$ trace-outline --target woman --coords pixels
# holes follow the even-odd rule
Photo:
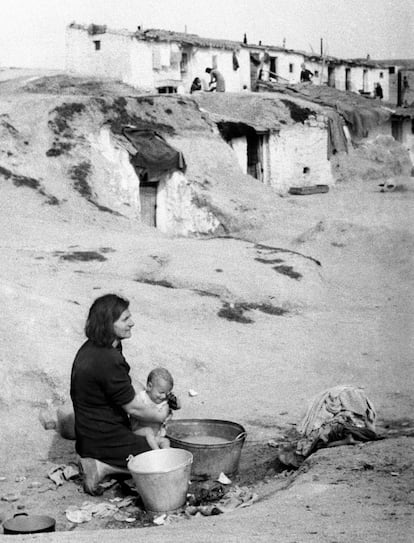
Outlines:
[[[130,367],[122,354],[122,340],[131,337],[131,330],[134,325],[129,309],[129,302],[114,294],[108,294],[95,300],[90,309],[85,328],[85,332],[88,339],[78,351],[73,364],[71,378],[71,395],[75,416],[76,450],[80,457],[80,468],[83,475],[83,485],[86,492],[93,495],[103,493],[99,483],[108,475],[119,473],[128,473],[126,467],[128,455],[137,455],[150,449],[145,438],[134,434],[131,429],[129,415],[134,415],[144,422],[162,423],[168,415],[168,404],[162,411],[150,405],[143,405],[136,395],[129,375]]]

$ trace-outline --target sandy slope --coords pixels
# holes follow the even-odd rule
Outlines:
[[[83,340],[84,317],[92,300],[100,294],[115,291],[129,297],[136,325],[132,339],[124,345],[134,379],[143,380],[151,367],[163,364],[175,375],[177,393],[183,398],[182,417],[220,418],[237,421],[246,427],[249,436],[241,474],[251,471],[252,458],[259,462],[271,461],[276,454],[265,445],[270,438],[279,441],[298,420],[311,397],[323,389],[343,382],[364,386],[377,409],[380,425],[389,439],[355,448],[347,447],[317,453],[298,476],[286,479],[269,466],[266,482],[256,485],[262,501],[253,507],[230,514],[145,531],[146,540],[190,541],[203,528],[206,541],[218,540],[309,541],[407,541],[412,518],[412,441],[413,263],[413,179],[406,178],[407,190],[384,194],[378,191],[377,181],[348,180],[322,195],[278,198],[274,218],[259,229],[243,230],[243,239],[173,239],[96,209],[69,193],[66,205],[50,207],[35,190],[0,181],[0,296],[3,317],[0,321],[2,380],[0,407],[2,415],[1,472],[7,479],[0,491],[19,493],[18,502],[1,502],[1,517],[9,517],[23,504],[30,513],[48,512],[57,518],[60,531],[70,529],[63,513],[68,504],[81,503],[86,498],[74,483],[41,493],[27,486],[30,481],[44,479],[50,463],[65,463],[73,459],[73,444],[43,430],[38,420],[38,410],[49,397],[57,405],[67,399],[69,375],[74,354]],[[239,304],[265,305],[287,309],[285,315],[273,315],[254,308],[242,313],[253,322],[236,322],[217,315],[222,308],[238,309]],[[105,527],[105,523],[78,526],[76,539],[112,541],[111,531],[91,535],[90,530]],[[93,251],[96,261],[65,260],[74,251]],[[274,258],[301,276],[294,277],[274,271]],[[139,538],[144,531],[125,530],[119,537],[126,541]],[[17,484],[13,477],[24,474],[28,480]],[[187,394],[191,387],[200,393],[192,399]]]

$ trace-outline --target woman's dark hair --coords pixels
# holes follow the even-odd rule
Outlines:
[[[114,294],[108,294],[96,299],[90,308],[85,327],[85,333],[89,340],[98,346],[105,347],[110,347],[116,338],[113,325],[119,318],[124,311],[129,308],[129,301]]]

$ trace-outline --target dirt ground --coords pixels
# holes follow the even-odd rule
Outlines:
[[[66,207],[46,206],[33,190],[2,181],[0,188],[0,293],[3,310],[0,333],[3,379],[0,403],[2,426],[0,481],[0,519],[8,519],[18,512],[50,515],[56,519],[58,534],[20,538],[24,540],[94,541],[133,540],[203,541],[358,542],[408,542],[412,540],[414,495],[412,362],[413,342],[413,178],[403,178],[397,191],[381,194],[377,180],[350,179],[337,184],[327,194],[279,197],[275,221],[244,234],[242,239],[174,239],[150,229],[137,228],[128,220],[95,210],[83,216],[71,200]],[[176,392],[183,400],[181,418],[218,418],[242,423],[248,434],[235,484],[246,486],[259,497],[254,505],[212,517],[174,517],[159,527],[134,502],[127,511],[137,520],[131,523],[107,517],[80,524],[70,523],[65,515],[66,508],[87,502],[100,503],[127,493],[126,485],[115,485],[98,498],[85,495],[76,479],[58,487],[46,476],[51,467],[75,461],[74,443],[42,428],[37,416],[48,398],[56,407],[67,401],[71,363],[83,339],[83,323],[92,299],[106,292],[117,292],[129,298],[135,323],[132,337],[124,346],[133,379],[142,381],[153,365],[167,366],[175,376]],[[278,445],[287,441],[314,394],[339,383],[363,386],[378,412],[378,431],[384,439],[359,445],[320,450],[309,458],[298,471],[283,471],[276,459]],[[273,270],[275,258],[286,268]],[[199,393],[190,397],[190,388]]]

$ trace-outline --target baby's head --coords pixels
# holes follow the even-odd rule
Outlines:
[[[166,368],[159,367],[152,370],[149,374],[147,378],[147,383],[146,390],[148,395],[154,403],[158,404],[166,400],[169,393],[172,391],[174,383],[173,378],[169,371]]]

